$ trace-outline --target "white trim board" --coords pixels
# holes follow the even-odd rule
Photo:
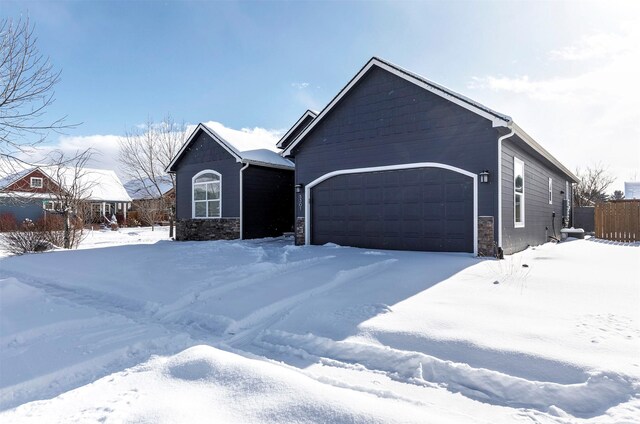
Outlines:
[[[310,245],[311,227],[311,189],[317,185],[335,176],[341,175],[384,171],[423,168],[440,168],[456,172],[472,178],[474,190],[473,191],[473,254],[477,257],[478,233],[478,178],[476,174],[450,165],[432,162],[421,162],[415,163],[348,169],[332,171],[319,177],[305,186],[305,245]]]
[[[245,163],[243,167],[239,170],[239,206],[240,224],[239,222],[240,228],[240,239],[243,240],[243,219],[244,215],[243,206],[243,171],[251,165],[249,163]]]
[[[383,60],[373,57],[356,75],[333,99],[310,124],[296,138],[283,152],[283,156],[289,155],[293,149],[330,111],[368,72],[374,66],[379,67],[420,87],[456,104],[477,114],[491,121],[494,127],[502,126],[506,126],[511,122],[511,118],[507,116],[494,111],[455,92]]]

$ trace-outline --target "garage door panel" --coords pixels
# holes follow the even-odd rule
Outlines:
[[[402,199],[403,203],[417,203],[422,200],[421,187],[418,185],[411,186],[399,187],[398,188],[403,193]]]
[[[371,248],[436,251],[473,251],[473,182],[471,178],[455,172],[439,168],[418,168],[357,174],[339,175],[326,180],[312,189],[311,242],[317,244],[333,242],[338,244]]]

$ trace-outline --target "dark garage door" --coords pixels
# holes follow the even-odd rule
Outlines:
[[[403,250],[473,252],[473,179],[460,173],[440,168],[416,168],[412,169],[340,175],[333,177],[312,188],[311,229],[311,243],[316,244],[335,243],[347,246]]]

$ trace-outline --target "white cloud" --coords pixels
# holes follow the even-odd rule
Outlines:
[[[559,60],[576,61],[604,58],[617,55],[628,50],[633,50],[634,46],[630,43],[634,40],[621,34],[603,33],[588,35],[573,45],[567,46],[556,50],[552,50],[549,54],[550,58]]]
[[[570,73],[545,77],[521,76],[490,76],[473,78],[469,86],[498,110],[508,114],[570,168],[582,167],[598,162],[605,164],[617,179],[614,188],[619,189],[640,167],[640,87],[638,76],[640,72],[640,28],[628,27],[626,31],[616,34],[595,34],[582,38],[572,45],[555,50],[550,53],[550,60],[583,61],[577,70],[568,67]]]
[[[29,154],[23,155],[21,158],[32,163],[44,163],[46,155],[53,150],[59,150],[70,155],[88,148],[93,148],[96,153],[89,164],[90,167],[114,170],[124,182],[126,182],[118,161],[120,135],[89,135],[87,136],[60,136],[55,143],[40,146]],[[215,121],[209,121],[205,123],[224,137],[231,137],[249,148],[262,148],[272,145],[274,151],[276,144],[283,132],[282,130],[275,130],[258,127],[250,128],[234,129]],[[188,135],[195,129],[196,125],[187,125]]]
[[[298,89],[305,89],[309,87],[311,85],[307,82],[293,82],[295,83],[291,83],[291,86]]]

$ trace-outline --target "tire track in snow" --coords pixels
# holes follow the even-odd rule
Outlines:
[[[280,275],[285,275],[299,272],[334,258],[334,255],[305,259],[298,261],[278,264],[270,262],[260,262],[252,266],[260,264],[273,266],[268,270],[257,270],[260,272],[253,272],[247,277],[211,288],[187,295],[170,304],[164,306],[157,312],[161,314],[168,313],[184,308],[197,301],[202,301],[220,296],[233,290],[246,287],[263,282],[265,279]],[[229,273],[224,273],[227,278]]]
[[[299,335],[276,330],[266,330],[253,343],[270,351],[288,352],[296,356],[320,358],[364,366],[369,370],[382,372],[392,379],[405,383],[429,386],[438,385],[448,390],[485,403],[550,412],[561,410],[576,417],[589,418],[603,414],[607,409],[638,395],[640,383],[612,373],[592,373],[584,382],[573,384],[533,381],[483,368],[474,368],[466,364],[443,360],[418,352],[397,350],[393,348],[346,341],[336,341],[311,334]]]
[[[229,339],[224,343],[237,349],[252,342],[259,334],[279,321],[290,312],[293,308],[298,307],[301,303],[310,298],[329,291],[347,282],[354,282],[378,272],[396,262],[398,259],[389,259],[351,269],[339,271],[331,281],[313,288],[283,299],[257,310],[248,316],[230,325],[226,332],[235,334]]]

